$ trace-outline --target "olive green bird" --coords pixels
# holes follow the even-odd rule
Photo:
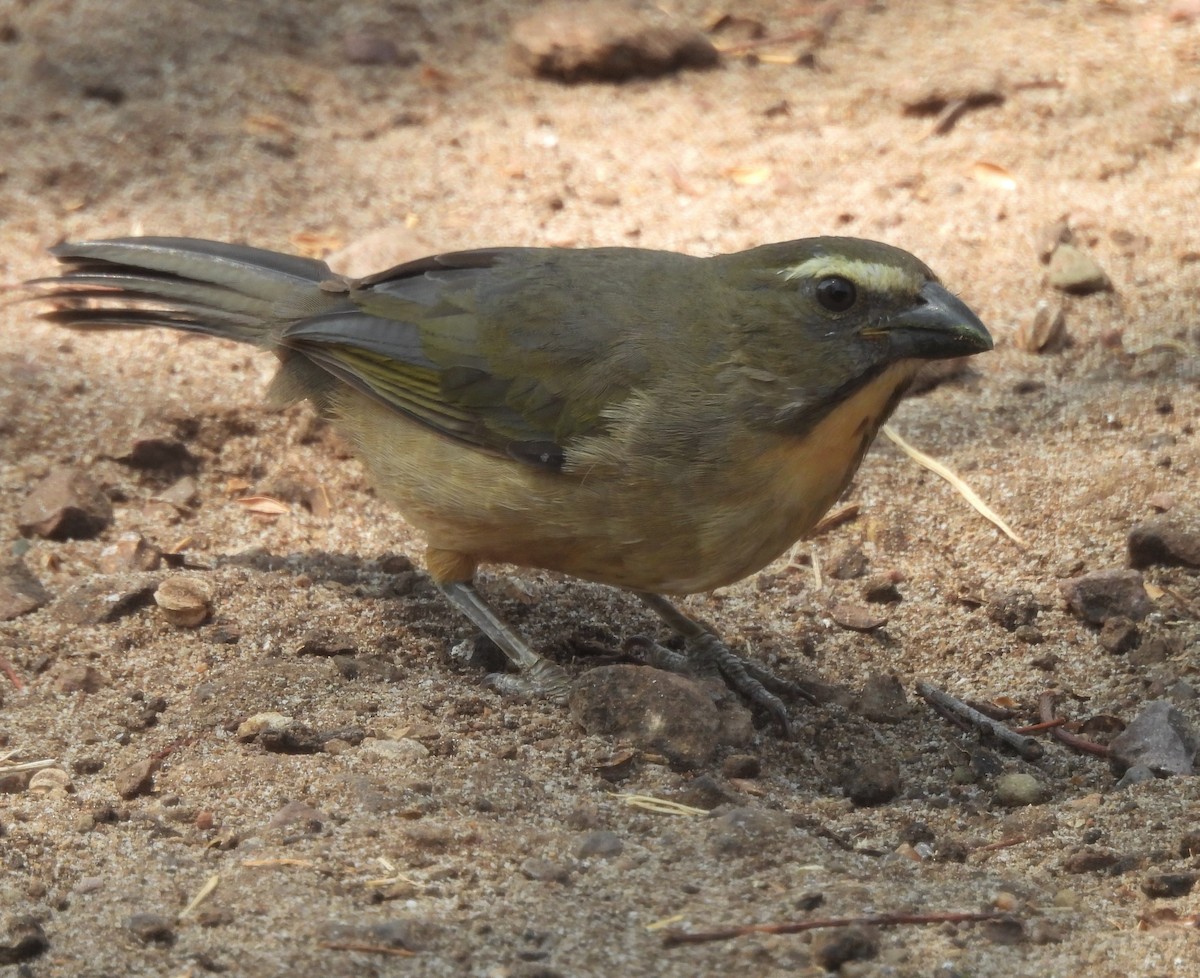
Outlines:
[[[499,248],[434,255],[359,280],[337,276],[323,262],[237,245],[181,238],[144,237],[59,245],[51,251],[65,266],[59,278],[38,282],[59,305],[45,318],[75,328],[164,327],[238,340],[272,350],[282,362],[269,391],[276,403],[307,398],[349,438],[379,492],[427,537],[426,568],[450,601],[501,648],[528,686],[560,698],[570,686],[568,674],[507,627],[472,582],[480,563],[503,563],[546,569],[631,590],[686,638],[689,656],[788,724],[767,672],[742,660],[663,597],[711,590],[756,572],[808,532],[846,489],[866,450],[924,361],[984,352],[993,345],[982,322],[913,255],[878,242],[832,237],[804,239],[706,258],[634,248]]]

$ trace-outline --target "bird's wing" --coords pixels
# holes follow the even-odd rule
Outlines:
[[[573,440],[604,430],[606,410],[626,396],[647,371],[637,345],[621,342],[629,323],[622,279],[629,257],[626,251],[562,253],[536,249],[496,249],[455,253],[422,259],[352,283],[344,300],[327,312],[294,322],[283,331],[282,342],[347,383],[406,416],[476,448],[510,456],[539,467],[561,468]]]

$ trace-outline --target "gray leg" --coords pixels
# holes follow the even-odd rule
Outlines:
[[[470,582],[454,582],[438,585],[452,604],[497,645],[520,673],[519,677],[500,675],[489,677],[493,684],[505,692],[523,692],[546,697],[556,701],[564,701],[572,683],[569,674],[560,667],[534,652],[523,638],[507,626]]]
[[[685,639],[689,653],[687,661],[698,673],[719,673],[730,687],[757,705],[767,710],[779,724],[786,736],[790,738],[791,730],[787,712],[781,700],[766,688],[764,683],[783,689],[789,686],[761,667],[742,660],[704,626],[685,615],[663,596],[639,591],[639,597],[669,625]],[[658,656],[663,664],[670,668],[672,654],[664,649],[668,656]]]

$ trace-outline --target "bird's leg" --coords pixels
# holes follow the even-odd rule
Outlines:
[[[493,685],[505,692],[520,692],[543,696],[557,702],[564,701],[571,685],[569,674],[560,667],[534,652],[525,639],[507,626],[470,581],[439,582],[440,589],[452,604],[497,645],[520,674],[519,678],[503,674],[488,677]]]
[[[657,657],[661,665],[679,672],[678,666],[684,662],[701,673],[718,672],[730,687],[755,704],[765,709],[778,722],[786,737],[791,737],[791,728],[786,709],[780,699],[767,689],[767,684],[779,689],[790,689],[790,684],[778,679],[765,669],[742,659],[729,649],[716,635],[699,623],[685,615],[663,596],[646,592],[637,592],[640,598],[685,639],[689,655],[682,657],[665,649]]]

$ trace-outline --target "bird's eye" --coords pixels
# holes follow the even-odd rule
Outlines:
[[[857,289],[854,283],[845,277],[836,275],[830,275],[818,280],[816,287],[816,296],[821,305],[827,310],[834,313],[840,313],[848,311],[855,303],[857,299]]]

